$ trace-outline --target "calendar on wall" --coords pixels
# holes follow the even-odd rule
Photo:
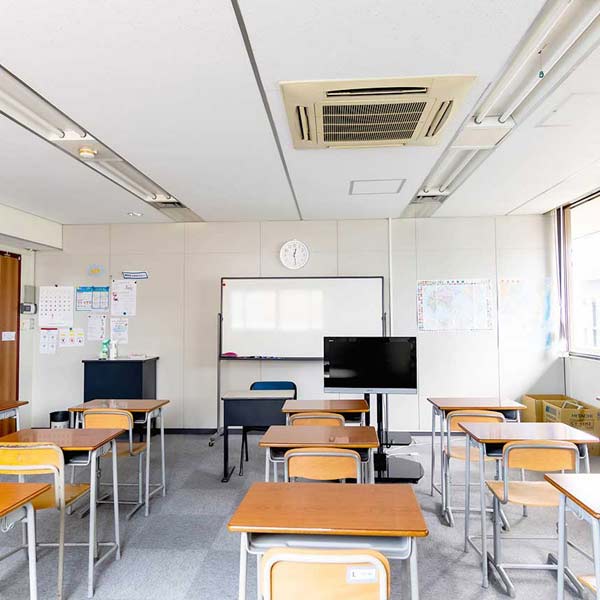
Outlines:
[[[39,297],[39,327],[53,328],[58,327],[73,327],[74,293],[74,286],[40,286]]]

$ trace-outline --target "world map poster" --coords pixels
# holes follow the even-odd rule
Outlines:
[[[417,307],[418,329],[422,331],[489,330],[493,328],[493,301],[491,280],[485,279],[453,279],[451,280],[419,280],[417,287]]]

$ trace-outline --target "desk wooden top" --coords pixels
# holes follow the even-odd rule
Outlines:
[[[283,406],[282,412],[295,414],[314,411],[319,412],[352,413],[364,413],[369,412],[369,404],[363,399],[332,399],[328,400],[287,400]]]
[[[72,412],[81,412],[95,408],[110,408],[124,410],[132,412],[145,413],[152,412],[170,403],[170,400],[138,399],[96,399],[68,408]]]
[[[50,489],[50,484],[44,483],[28,483],[6,482],[0,482],[0,518],[21,507],[43,493]]]
[[[259,442],[260,447],[296,448],[305,447],[328,447],[351,448],[376,448],[379,444],[377,433],[374,427],[354,426],[331,427],[319,426],[270,426]]]
[[[39,429],[25,429],[17,431],[0,438],[0,444],[5,443],[52,443],[58,445],[63,451],[84,451],[89,452],[97,449],[124,433],[124,429],[59,429],[41,428]]]
[[[562,423],[475,423],[459,423],[459,427],[467,433],[475,440],[480,443],[496,443],[501,444],[513,441],[528,441],[543,440],[566,441],[578,444],[599,443],[599,439],[592,435]]]
[[[230,391],[222,394],[222,400],[242,400],[263,399],[286,400],[293,399],[295,394],[295,390],[244,390],[240,391]]]
[[[595,473],[593,474],[584,473],[572,474],[560,474],[546,474],[545,479],[556,488],[586,512],[595,518],[600,520],[600,474]]]
[[[12,401],[8,402],[0,402],[0,413],[4,411],[11,410],[28,404],[28,402],[26,401]]]
[[[235,532],[244,532],[286,534],[315,534],[369,536],[397,536],[424,537],[428,535],[428,530],[412,487],[407,484],[359,484],[315,483],[253,483],[228,523],[228,530]]]
[[[443,411],[466,410],[470,409],[475,410],[497,410],[495,411],[515,410],[520,411],[526,408],[523,404],[510,400],[502,401],[498,398],[490,397],[484,397],[480,398],[474,397],[431,397],[426,399],[438,409]]]

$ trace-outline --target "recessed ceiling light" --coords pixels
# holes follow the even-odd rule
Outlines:
[[[95,158],[98,152],[94,149],[86,146],[79,148],[79,154],[80,158],[85,159],[91,159]]]
[[[143,215],[143,213],[131,211],[131,212],[126,213],[131,217],[142,217]]]

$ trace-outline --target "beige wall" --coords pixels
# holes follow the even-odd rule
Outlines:
[[[388,261],[388,221],[359,221],[164,224],[158,225],[64,226],[63,252],[45,251],[37,254],[36,285],[103,285],[126,269],[146,269],[151,278],[138,284],[138,315],[130,319],[130,343],[122,350],[159,355],[158,394],[173,401],[166,418],[168,427],[211,428],[216,424],[217,315],[219,306],[221,276],[290,276],[294,274],[281,266],[277,255],[283,242],[294,237],[303,240],[310,246],[311,259],[300,275],[384,275],[386,283],[386,309],[389,313],[387,284],[391,281],[393,329],[394,335],[416,335],[416,279],[469,277],[482,278],[525,277],[544,278],[552,273],[552,244],[546,240],[549,225],[546,217],[514,217],[506,218],[393,220],[391,273]],[[419,332],[419,396],[390,397],[391,429],[428,429],[430,418],[427,395],[501,395],[513,398],[526,391],[553,391],[563,379],[553,354],[531,339],[502,340],[495,315],[495,329],[483,332]],[[33,382],[34,424],[45,425],[49,412],[81,401],[83,383],[81,359],[97,356],[100,343],[91,341],[81,349],[60,349],[54,357],[34,352]],[[266,362],[225,362],[222,371],[222,389],[246,387],[255,379],[284,378],[296,380],[302,398],[322,395],[321,363],[280,363]],[[93,263],[106,265],[105,277],[88,278],[85,267]],[[87,313],[77,313],[75,326],[85,327]]]

